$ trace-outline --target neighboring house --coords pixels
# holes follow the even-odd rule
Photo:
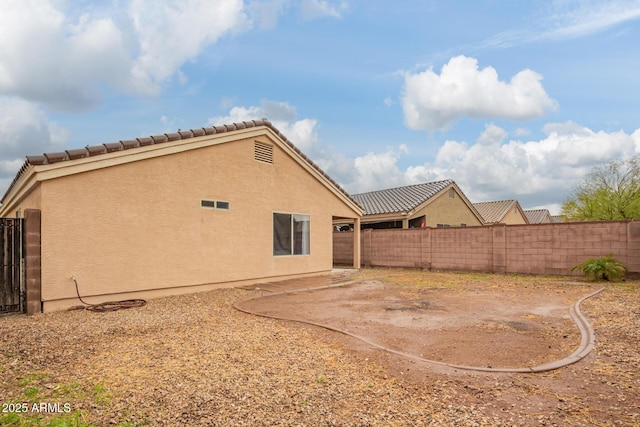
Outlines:
[[[134,298],[148,298],[329,272],[332,267],[332,223],[338,219],[357,224],[355,242],[359,242],[359,225],[362,209],[348,194],[306,157],[269,122],[264,119],[129,140],[38,156],[29,156],[2,199],[0,217],[14,217],[34,208],[41,211],[41,258],[40,297],[43,311],[63,309],[79,304],[72,276],[76,276],[82,298],[91,303]],[[359,245],[354,245],[354,265],[359,266]]]
[[[565,218],[561,215],[552,215],[551,218],[552,223],[560,223],[565,222]]]
[[[473,205],[483,218],[486,224],[495,224],[499,223],[506,224],[528,224],[528,221],[518,201],[514,200],[504,200],[502,201],[495,201],[475,203]]]
[[[523,210],[530,224],[553,223],[549,210],[545,209],[537,209],[533,210]]]
[[[483,225],[483,219],[453,180],[445,180],[351,195],[365,211],[360,224],[362,228],[374,228],[379,229],[396,228],[442,227],[475,226]]]

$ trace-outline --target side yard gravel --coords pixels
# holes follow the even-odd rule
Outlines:
[[[581,306],[596,332],[596,348],[583,362],[545,374],[476,374],[464,372],[437,372],[384,353],[361,348],[330,332],[313,327],[246,315],[231,308],[235,301],[250,296],[250,290],[230,289],[151,300],[145,307],[108,313],[77,311],[0,318],[0,403],[9,410],[9,404],[56,404],[41,412],[0,412],[0,425],[45,425],[60,419],[71,425],[169,426],[182,425],[393,426],[452,425],[481,426],[521,425],[640,426],[640,293],[637,282],[608,286],[606,290]],[[511,287],[515,279],[509,276],[477,275],[455,275]],[[54,409],[66,407],[71,411],[50,412]],[[422,277],[431,273],[415,272]]]

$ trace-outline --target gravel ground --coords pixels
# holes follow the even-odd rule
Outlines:
[[[510,425],[639,426],[640,420],[640,293],[637,282],[608,285],[606,290],[581,305],[596,332],[596,346],[592,354],[580,363],[545,374],[476,374],[456,371],[438,372],[381,352],[374,351],[318,328],[246,315],[231,308],[234,302],[252,295],[250,290],[230,289],[151,300],[145,307],[108,313],[74,311],[32,316],[0,317],[0,425],[148,425],[153,426],[198,425],[243,426],[266,425],[307,426],[419,426],[424,425],[505,426]],[[544,281],[539,278],[463,274],[450,276],[512,288],[520,281]],[[411,273],[427,284],[431,273]],[[444,280],[435,274],[432,280]]]

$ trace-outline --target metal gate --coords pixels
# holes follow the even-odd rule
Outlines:
[[[23,254],[23,236],[22,232],[23,220],[16,218],[0,218],[0,314],[24,311],[24,286],[22,262]]]

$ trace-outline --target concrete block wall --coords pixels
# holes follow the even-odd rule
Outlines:
[[[609,221],[605,222],[593,222],[523,225],[498,225],[475,227],[378,230],[363,230],[361,236],[362,266],[421,268],[439,270],[474,271],[505,273],[562,275],[581,275],[580,271],[571,273],[571,268],[587,259],[612,254],[615,259],[627,265],[630,276],[640,276],[640,222],[630,221]],[[353,232],[334,233],[334,265],[351,265],[353,258]]]
[[[640,272],[640,222],[632,222],[628,224],[627,231],[627,257],[626,264],[630,272]]]
[[[509,232],[506,247],[507,258],[506,269],[508,273],[544,274],[560,275],[571,274],[571,268],[587,259],[606,255],[613,254],[615,259],[628,265],[629,261],[627,250],[628,243],[627,234],[627,229],[631,223],[627,222],[591,222],[587,223],[543,224],[532,226],[512,226],[508,228]],[[579,271],[573,274],[581,274]]]
[[[353,244],[354,232],[342,231],[344,232],[333,232],[333,264],[341,266],[346,265],[353,265]],[[361,242],[362,240],[362,233],[361,235]]]
[[[368,254],[364,257],[373,266],[403,267],[420,268],[424,267],[422,242],[424,233],[419,230],[407,229],[374,230],[368,229],[363,238],[365,242],[362,249]],[[367,246],[370,241],[370,250]]]
[[[431,229],[431,268],[438,270],[484,271],[492,271],[492,227],[457,227],[449,228]]]

